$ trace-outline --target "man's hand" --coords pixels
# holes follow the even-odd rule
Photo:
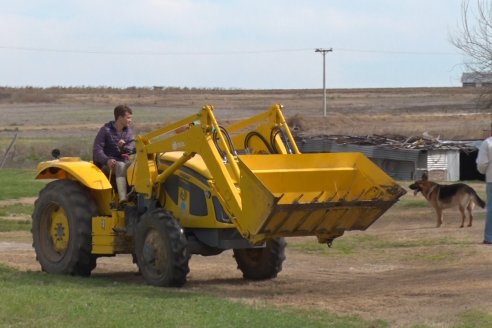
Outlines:
[[[113,169],[116,164],[116,160],[114,159],[109,159],[107,162],[107,166],[111,169]]]
[[[127,143],[122,139],[121,138],[118,142],[118,147],[121,148]]]

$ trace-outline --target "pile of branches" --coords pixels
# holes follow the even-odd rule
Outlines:
[[[442,141],[439,137],[434,137],[425,132],[424,132],[422,136],[410,136],[410,137],[399,135],[379,135],[357,136],[348,136],[336,135],[324,136],[324,138],[331,140],[336,143],[342,145],[350,144],[355,145],[380,146],[385,148],[402,149],[430,150],[443,149],[460,149],[464,150],[473,147],[466,143],[458,141]]]

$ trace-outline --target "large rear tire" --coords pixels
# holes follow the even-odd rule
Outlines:
[[[189,255],[187,247],[187,241],[177,220],[170,214],[162,209],[158,208],[151,211],[143,215],[138,225],[135,237],[137,262],[139,268],[146,282],[151,285],[165,287],[180,287],[185,284],[187,275],[189,272]]]
[[[43,271],[50,273],[89,276],[91,272],[96,266],[96,257],[91,254],[92,246],[92,217],[97,215],[97,207],[88,190],[79,183],[72,180],[56,180],[48,184],[40,191],[39,196],[35,203],[34,211],[32,217],[33,221],[32,226],[33,244],[36,254],[36,258],[39,262]]]
[[[277,238],[279,239],[268,240],[264,248],[238,249],[233,249],[234,257],[238,265],[238,269],[242,272],[245,279],[254,280],[263,280],[275,278],[282,269],[282,265],[285,259],[285,248],[287,244],[283,238]]]

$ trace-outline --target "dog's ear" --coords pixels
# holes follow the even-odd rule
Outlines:
[[[421,180],[426,181],[428,180],[428,177],[427,172],[424,172],[422,175]]]

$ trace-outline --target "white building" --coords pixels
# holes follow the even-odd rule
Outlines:
[[[461,80],[463,88],[464,87],[481,87],[492,86],[492,73],[487,73],[474,72],[470,73],[463,73],[462,76]]]

